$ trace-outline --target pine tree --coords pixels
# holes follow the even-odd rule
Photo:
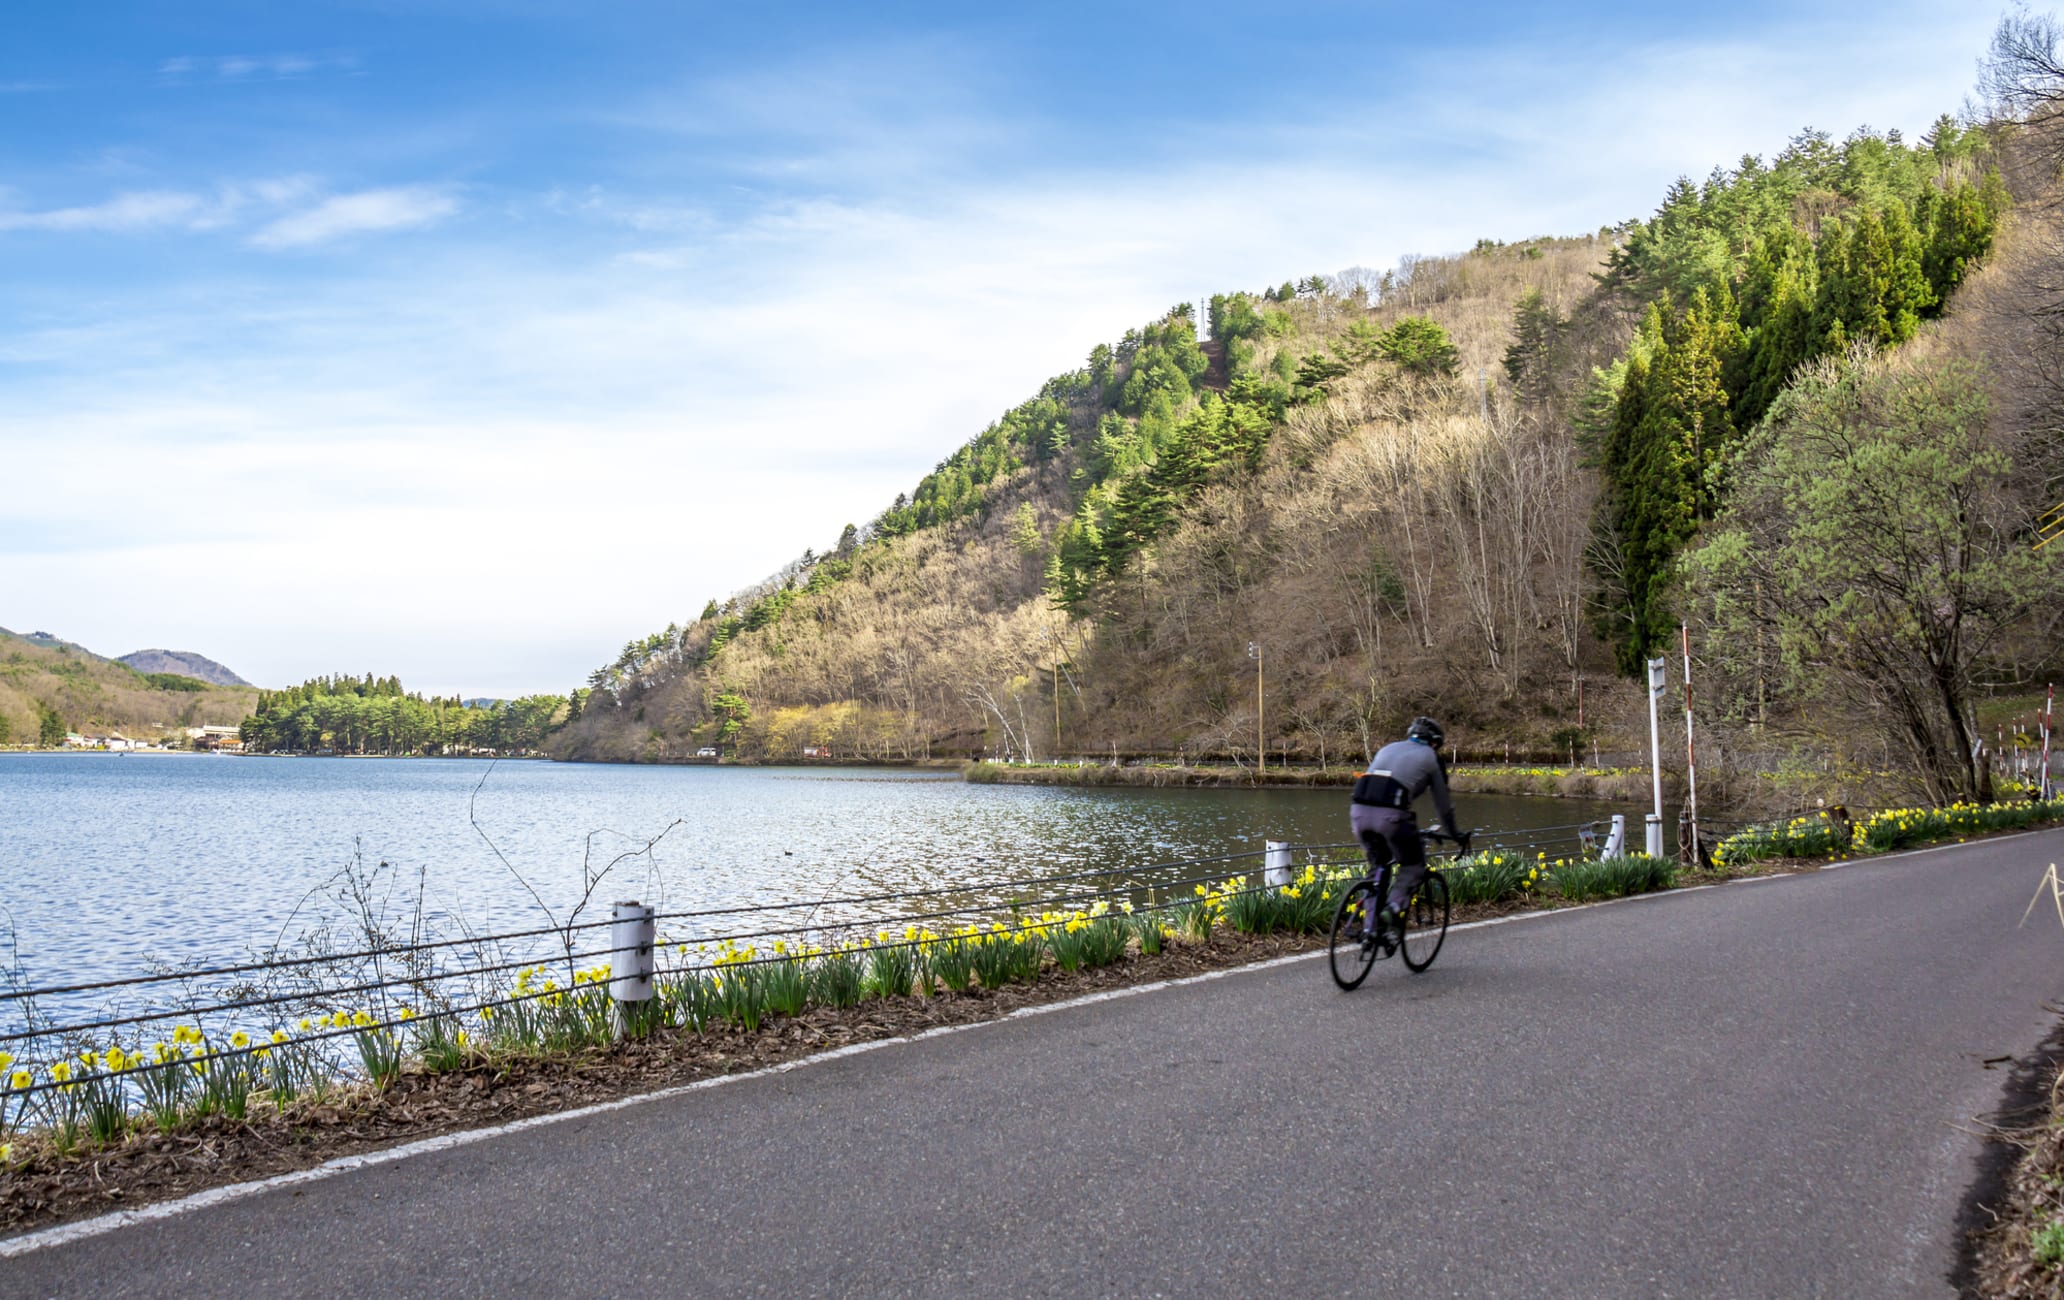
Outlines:
[[[1547,304],[1539,287],[1527,289],[1515,305],[1513,323],[1514,340],[1507,348],[1504,358],[1504,368],[1522,402],[1533,407],[1545,407],[1556,398],[1555,383],[1562,369],[1561,335],[1566,323],[1563,317]]]

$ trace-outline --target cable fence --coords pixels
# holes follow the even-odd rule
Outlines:
[[[409,1058],[432,1068],[458,1068],[485,1050],[553,1052],[666,1025],[755,1027],[768,1016],[937,989],[990,988],[1035,977],[1044,965],[1069,970],[1115,961],[1130,949],[1155,953],[1172,933],[1209,934],[1214,923],[1250,931],[1323,929],[1341,882],[1363,871],[1359,844],[1304,844],[1021,878],[664,912],[636,903],[619,903],[610,918],[482,934],[434,936],[86,981],[31,985],[16,975],[0,992],[0,1136],[29,1123],[60,1133],[103,1136],[138,1116],[245,1112],[255,1094],[279,1105],[357,1081],[385,1085]],[[1479,835],[1476,853],[1596,852],[1597,822]]]

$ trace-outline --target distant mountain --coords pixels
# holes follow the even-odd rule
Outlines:
[[[462,707],[470,709],[487,709],[508,703],[505,699],[490,697],[465,698],[461,702]]]
[[[45,649],[69,651],[96,659],[104,658],[77,644],[63,639],[46,631],[38,631],[26,633],[13,633],[4,627],[0,627],[0,636],[10,636]]]
[[[227,667],[198,653],[153,648],[141,650],[120,657],[116,660],[140,673],[170,673],[190,677],[217,686],[247,686],[252,685]]]
[[[47,632],[18,635],[0,629],[0,746],[58,746],[69,732],[94,735],[116,730],[132,739],[184,739],[184,728],[237,725],[252,714],[259,693],[227,669],[199,655],[152,649],[114,662]]]

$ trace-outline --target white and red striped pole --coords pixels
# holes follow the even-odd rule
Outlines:
[[[1688,865],[1695,868],[1700,864],[1697,805],[1695,748],[1693,737],[1693,703],[1688,630],[1688,624],[1681,623],[1684,670],[1688,788],[1688,806],[1691,834],[1691,850]]]
[[[2043,781],[2040,788],[2044,799],[2050,799],[2054,793],[2050,785],[2050,725],[2058,707],[2058,687],[2053,682],[2050,686],[2050,697],[2043,701]]]

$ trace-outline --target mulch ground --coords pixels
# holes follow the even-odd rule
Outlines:
[[[1094,992],[1230,968],[1325,946],[1324,935],[1240,935],[1221,928],[1206,942],[1173,941],[1157,956],[1135,955],[1117,965],[1068,973],[1049,970],[1036,983],[867,1002],[850,1009],[813,1008],[798,1016],[772,1018],[754,1032],[722,1025],[699,1032],[668,1030],[647,1038],[550,1058],[499,1059],[457,1072],[407,1072],[383,1091],[359,1084],[275,1111],[256,1098],[245,1121],[211,1117],[187,1122],[170,1133],[138,1132],[118,1143],[61,1154],[37,1137],[16,1138],[14,1165],[0,1173],[0,1235],[17,1233],[106,1212],[185,1196],[208,1188],[306,1169],[338,1157],[369,1152],[420,1139],[647,1093],[692,1081],[764,1068],[848,1045],[915,1034],[936,1027],[1000,1019],[1021,1008],[1063,1001]],[[1568,906],[1555,898],[1455,907],[1456,924]],[[1762,862],[1752,868],[1757,875],[1815,871],[1822,863]],[[1707,872],[1685,872],[1679,887],[1740,878]]]

